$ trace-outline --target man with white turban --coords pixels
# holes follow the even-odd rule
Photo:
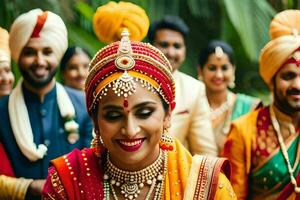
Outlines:
[[[260,75],[268,86],[273,95],[273,101],[270,106],[260,108],[234,121],[224,151],[224,156],[230,159],[232,166],[232,177],[231,182],[239,199],[300,199],[300,138],[299,134],[300,128],[300,33],[300,10],[285,10],[275,16],[270,25],[270,33],[271,39],[262,50],[260,56]]]
[[[9,44],[13,60],[17,63],[22,76],[17,85],[10,95],[0,100],[1,119],[0,124],[0,139],[11,163],[15,176],[29,179],[33,179],[28,188],[25,199],[40,199],[45,177],[47,176],[47,170],[49,161],[76,148],[81,148],[89,146],[92,135],[92,123],[85,109],[84,95],[80,92],[63,86],[55,81],[55,75],[62,57],[67,48],[67,30],[65,24],[59,16],[49,11],[44,12],[39,9],[35,9],[19,16],[11,26]]]

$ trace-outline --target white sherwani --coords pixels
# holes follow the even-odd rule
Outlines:
[[[172,116],[170,134],[174,136],[180,140],[192,154],[199,154],[217,156],[217,146],[212,129],[210,117],[210,110],[205,91],[205,85],[201,82],[179,71],[175,71],[173,74],[175,79],[176,89],[176,106],[173,112]]]

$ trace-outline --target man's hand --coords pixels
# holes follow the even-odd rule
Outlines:
[[[38,180],[33,180],[29,186],[28,191],[31,194],[35,196],[40,196],[42,195],[42,191],[45,183],[47,181],[44,179],[36,179]]]

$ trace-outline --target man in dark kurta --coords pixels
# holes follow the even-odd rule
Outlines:
[[[33,180],[27,190],[26,199],[40,199],[40,195],[47,173],[48,165],[49,161],[76,148],[81,148],[89,146],[92,136],[92,123],[86,111],[83,93],[79,91],[64,87],[57,83],[54,77],[58,67],[59,62],[67,47],[67,30],[61,18],[55,14],[48,11],[44,12],[39,9],[36,9],[23,14],[16,19],[11,27],[10,36],[10,47],[12,51],[12,57],[18,65],[23,78],[19,80],[19,82],[10,96],[3,97],[0,101],[1,120],[0,121],[0,138],[11,162],[16,177],[23,177]]]

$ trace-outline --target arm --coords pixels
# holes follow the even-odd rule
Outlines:
[[[216,156],[218,155],[218,151],[217,146],[213,132],[212,127],[210,116],[210,111],[209,106],[205,92],[205,90],[203,87],[203,92],[201,87],[198,88],[198,93],[193,109],[193,113],[189,130],[188,137],[189,144],[191,153],[194,154],[198,154]]]
[[[42,192],[42,200],[53,200],[51,199],[60,200],[67,200],[67,194],[61,181],[56,170],[52,165],[48,170],[48,177],[47,177],[45,185]]]
[[[5,176],[6,175],[0,175],[0,199],[7,199],[24,200],[25,198],[26,193],[29,187],[29,185],[34,181],[31,179],[17,178]]]
[[[227,140],[225,144],[224,153],[224,157],[227,157],[231,163],[232,171],[231,178],[231,182],[238,199],[245,199],[247,198],[248,188],[248,179],[246,159],[246,151],[245,142],[242,136],[242,134],[235,125],[233,125],[231,131]]]

